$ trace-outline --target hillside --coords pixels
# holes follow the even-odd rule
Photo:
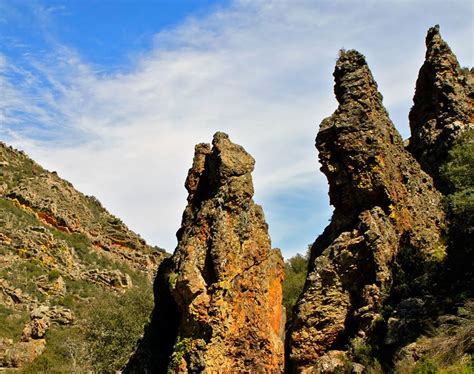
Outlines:
[[[90,348],[82,330],[92,317],[91,308],[95,308],[108,297],[110,310],[102,310],[103,318],[126,294],[129,298],[140,293],[151,294],[150,287],[155,269],[166,254],[163,250],[151,247],[141,238],[126,227],[119,219],[108,213],[94,197],[86,196],[75,190],[72,184],[62,179],[54,172],[49,172],[20,152],[0,142],[0,359],[0,367],[25,367],[42,352],[44,357],[36,360],[35,365],[43,365],[42,370],[60,364],[70,368],[72,358],[76,361],[81,349],[84,355]],[[63,338],[71,340],[70,354],[64,351]],[[141,324],[149,311],[144,310]],[[136,330],[140,333],[144,325],[140,325]]]

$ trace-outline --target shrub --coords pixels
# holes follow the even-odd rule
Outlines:
[[[146,324],[149,320],[153,306],[153,294],[151,286],[139,288],[135,287],[120,295],[109,293],[95,300],[88,309],[89,313],[85,314],[84,333],[88,345],[92,366],[98,372],[113,372],[123,367],[133,352],[137,342],[142,336]]]
[[[447,161],[440,169],[442,175],[448,183],[451,194],[447,196],[449,214],[451,221],[451,225],[455,231],[464,234],[472,234],[474,231],[474,130],[469,130],[464,133],[455,143],[449,153]]]
[[[451,193],[446,196],[447,208],[447,212],[449,223],[448,268],[452,269],[452,275],[453,281],[457,284],[466,282],[465,289],[472,289],[473,271],[474,246],[472,243],[472,239],[474,232],[474,130],[469,130],[464,133],[455,143],[449,153],[447,161],[440,169],[441,173],[447,182]]]
[[[298,299],[298,298],[302,291],[306,279],[308,263],[308,255],[305,256],[298,254],[285,261],[285,279],[283,283],[283,305],[285,306],[288,320],[291,316],[292,310]]]

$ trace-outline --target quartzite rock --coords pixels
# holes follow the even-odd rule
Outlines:
[[[335,208],[331,223],[312,246],[308,277],[302,294],[295,308],[293,321],[287,336],[288,367],[292,371],[308,369],[316,363],[317,359],[331,350],[345,349],[355,335],[363,342],[370,338],[373,330],[382,320],[381,307],[394,282],[393,268],[404,251],[410,251],[410,258],[421,265],[434,261],[444,254],[440,241],[444,216],[440,208],[440,195],[433,187],[432,179],[422,171],[414,158],[404,149],[403,142],[384,109],[381,96],[363,55],[353,51],[342,51],[335,68],[335,92],[339,105],[335,113],[321,123],[316,142],[323,171],[328,178],[330,202]],[[411,275],[416,278],[418,272]],[[413,284],[418,284],[415,278]]]
[[[439,31],[439,25],[429,29],[426,39],[426,45],[427,49],[424,63],[419,72],[414,99],[414,104],[409,115],[411,134],[409,149],[421,165],[423,169],[433,177],[437,186],[447,193],[446,187],[439,175],[439,167],[446,159],[447,153],[456,138],[464,131],[469,128],[474,130],[474,71],[461,68],[455,56],[447,44],[441,37]]]
[[[251,200],[254,193],[251,174],[254,168],[254,159],[240,146],[232,143],[226,134],[215,133],[212,150],[209,144],[200,144],[196,146],[193,165],[189,172],[185,185],[189,193],[187,206],[183,214],[182,225],[177,234],[178,245],[173,255],[160,266],[155,283],[155,310],[152,321],[137,354],[129,364],[127,372],[165,372],[169,370],[180,372],[281,372],[283,368],[282,315],[282,294],[283,262],[279,251],[272,250],[262,209]]]

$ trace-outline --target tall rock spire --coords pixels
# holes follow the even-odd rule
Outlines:
[[[188,204],[183,214],[182,225],[177,234],[178,245],[173,255],[160,267],[155,283],[155,293],[156,301],[154,315],[137,355],[129,364],[128,372],[165,372],[169,370],[180,372],[280,372],[283,368],[283,346],[282,297],[283,261],[278,250],[272,250],[262,208],[251,200],[254,193],[251,174],[254,168],[254,160],[242,147],[231,142],[225,133],[215,133],[212,145],[200,144],[196,146],[194,160],[185,183],[188,193]]]
[[[413,99],[414,104],[409,114],[411,134],[409,149],[422,166],[434,179],[436,185],[446,192],[446,188],[439,174],[439,166],[445,161],[447,154],[454,140],[464,131],[469,128],[474,129],[474,71],[466,69],[461,69],[456,57],[452,52],[448,45],[441,37],[438,24],[428,30],[426,38],[426,54],[424,63],[420,70],[416,85],[416,91]]]
[[[381,312],[387,295],[396,292],[395,301],[406,297],[405,288],[394,291],[398,281],[393,273],[394,268],[400,269],[398,274],[406,272],[412,283],[410,287],[423,287],[422,274],[423,265],[437,260],[436,245],[440,240],[444,216],[440,208],[440,195],[433,187],[432,179],[420,169],[419,164],[404,148],[402,140],[384,109],[381,96],[363,55],[355,50],[341,52],[335,68],[335,94],[340,105],[333,115],[322,122],[316,140],[322,172],[328,177],[330,202],[335,208],[331,222],[312,247],[307,280],[302,294],[294,310],[293,320],[287,335],[287,366],[291,373],[312,367],[325,356],[329,358],[336,351],[345,350],[356,337],[367,344],[374,335],[374,330],[387,322]],[[403,263],[405,256],[419,264],[419,270],[407,271],[411,263]],[[402,255],[409,250],[410,256]]]

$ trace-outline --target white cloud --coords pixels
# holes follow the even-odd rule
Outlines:
[[[299,247],[304,251],[309,238],[321,233],[330,210],[326,205],[325,178],[319,173],[314,143],[318,123],[337,108],[332,92],[332,72],[339,47],[358,48],[366,55],[389,109],[409,108],[415,80],[424,52],[423,39],[427,28],[435,23],[442,23],[442,33],[456,52],[461,52],[464,64],[472,63],[472,45],[468,43],[473,27],[468,3],[440,4],[435,10],[425,11],[428,2],[386,2],[382,5],[371,2],[260,1],[239,1],[202,19],[190,19],[177,27],[155,35],[153,49],[136,57],[128,71],[104,75],[73,50],[73,46],[56,46],[55,55],[32,56],[28,59],[31,70],[15,67],[15,63],[0,55],[2,133],[12,142],[28,151],[33,158],[72,182],[83,192],[95,195],[115,214],[151,242],[172,250],[186,197],[183,185],[196,142],[210,142],[212,135],[217,130],[228,132],[232,140],[244,146],[258,160],[254,176],[257,200],[264,202],[271,231],[275,245],[292,252]],[[310,193],[314,185],[314,195],[306,201],[307,209],[298,213],[290,206],[295,200],[280,202],[275,197],[289,195],[296,189]],[[310,232],[305,236],[294,228],[299,222]],[[28,125],[24,118],[34,118],[34,127]],[[29,133],[43,123],[44,131]],[[319,218],[311,228],[311,218]],[[25,114],[16,119],[17,110]]]

